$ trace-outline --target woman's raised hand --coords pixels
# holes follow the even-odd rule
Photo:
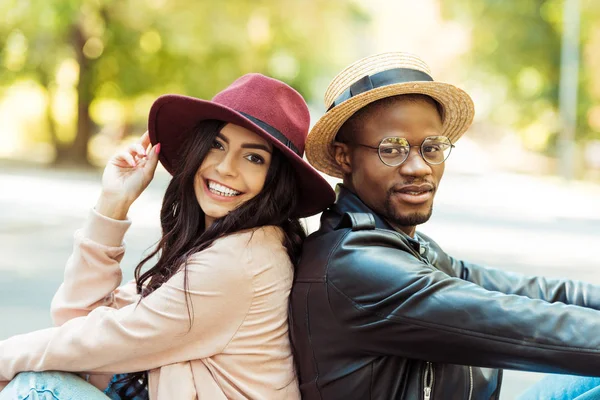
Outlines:
[[[146,188],[153,178],[158,161],[158,156],[160,149],[160,144],[151,147],[148,131],[138,141],[117,152],[108,162],[102,177],[102,193],[95,208],[98,213],[114,219],[125,219],[130,206]]]

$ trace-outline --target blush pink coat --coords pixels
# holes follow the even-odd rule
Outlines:
[[[215,241],[211,247],[190,257],[188,264],[188,300],[193,319],[190,329],[184,286],[184,275],[181,270],[159,288],[140,302],[133,282],[118,288],[123,276],[119,263],[124,253],[123,238],[131,222],[108,219],[92,211],[84,228],[76,233],[74,250],[67,264],[63,282],[52,301],[52,314],[56,327],[16,336],[0,342],[0,381],[8,381],[21,371],[59,370],[90,374],[90,382],[104,390],[112,374],[148,370],[150,400],[235,399],[300,399],[288,334],[287,312],[289,295],[293,278],[293,267],[282,243],[283,234],[278,227],[265,227],[233,234]]]

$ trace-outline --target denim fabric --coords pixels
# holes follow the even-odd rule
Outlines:
[[[98,389],[75,374],[63,372],[50,371],[48,372],[24,372],[17,375],[0,394],[0,400],[111,400],[120,400],[117,390],[122,386],[117,380],[124,375],[115,375],[112,380],[108,388],[103,392]],[[135,397],[135,400],[148,400],[148,393],[146,387],[142,393]]]
[[[108,400],[109,398],[101,391],[78,376],[70,373],[49,371],[47,372],[23,372],[18,374],[7,386],[0,394],[0,400],[79,400],[83,399],[90,400]]]
[[[565,375],[548,375],[530,388],[522,395],[517,400],[600,400],[600,378],[585,377]]]

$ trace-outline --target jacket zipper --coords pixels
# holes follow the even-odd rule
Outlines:
[[[433,366],[431,362],[426,362],[426,366],[424,374],[424,400],[430,400],[433,387],[434,379],[434,371]]]
[[[468,400],[472,400],[473,388],[473,375],[472,366],[469,366],[469,374],[470,380],[469,395]]]

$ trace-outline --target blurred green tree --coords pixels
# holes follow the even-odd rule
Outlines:
[[[46,111],[49,139],[56,149],[56,162],[89,163],[88,143],[102,122],[94,119],[94,109],[104,100],[114,100],[122,117],[122,135],[127,133],[132,124],[143,121],[152,100],[161,93],[174,92],[209,98],[236,78],[247,72],[261,72],[288,82],[306,96],[311,98],[314,76],[328,74],[335,61],[334,41],[355,24],[365,24],[365,17],[354,3],[341,0],[314,0],[301,2],[292,0],[234,0],[220,1],[170,0],[5,0],[0,5],[0,65],[0,84],[8,84],[19,79],[33,79],[46,89],[48,107]],[[69,81],[69,72],[74,76],[71,87],[77,98],[71,135],[62,132],[70,130],[56,122],[56,99]],[[334,33],[325,35],[324,27]]]
[[[560,126],[558,122],[558,93],[560,73],[560,58],[564,0],[505,1],[497,0],[445,0],[440,2],[445,17],[459,21],[471,29],[471,48],[465,58],[471,79],[477,79],[490,89],[488,94],[492,107],[490,118],[496,122],[514,127],[524,136],[532,133],[538,137],[525,138],[537,143],[537,150],[555,150],[556,139]],[[591,48],[598,45],[590,39],[599,33],[595,26],[600,16],[600,2],[593,0],[581,0],[581,52],[582,58],[580,75],[577,140],[600,137],[600,126],[590,126],[588,112],[600,99],[600,92],[592,90],[591,82],[598,79],[593,63],[589,56]]]

